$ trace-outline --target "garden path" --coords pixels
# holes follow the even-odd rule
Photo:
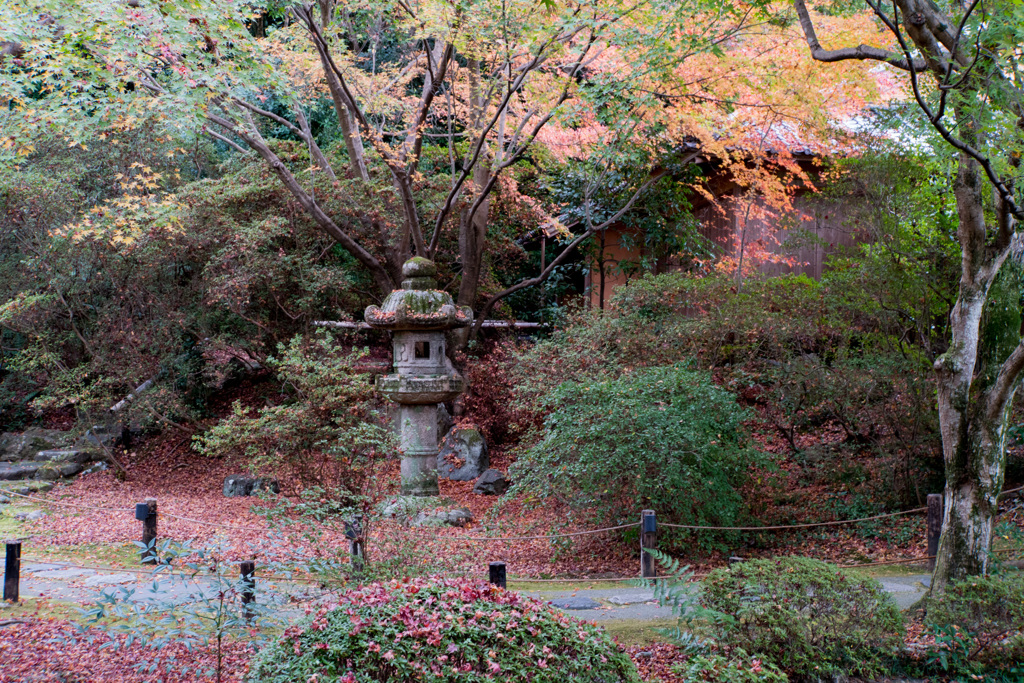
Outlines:
[[[216,596],[217,587],[210,581],[176,581],[164,576],[145,573],[109,571],[73,567],[61,562],[46,563],[26,563],[22,569],[21,596],[25,598],[43,597],[58,601],[82,603],[94,600],[100,591],[132,591],[127,600],[143,603],[182,604]],[[626,620],[663,621],[672,619],[671,609],[657,605],[651,590],[624,585],[616,588],[596,589],[523,591],[528,595],[544,599],[575,616],[594,621]],[[902,610],[910,607],[925,595],[930,578],[929,574],[877,577],[884,588]],[[257,576],[256,595],[261,601],[269,597],[301,594],[301,601],[315,601],[326,598],[315,585],[261,578]]]

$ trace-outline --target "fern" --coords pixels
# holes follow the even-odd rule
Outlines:
[[[676,627],[659,629],[658,631],[688,654],[702,654],[709,651],[708,642],[696,634],[695,630],[708,623],[717,626],[732,620],[731,616],[703,607],[700,603],[697,585],[689,565],[683,565],[678,559],[658,550],[650,549],[648,551],[660,566],[664,568],[668,575],[664,580],[656,581],[641,579],[634,581],[633,585],[648,587],[653,583],[654,596],[660,605],[670,607],[677,620]]]

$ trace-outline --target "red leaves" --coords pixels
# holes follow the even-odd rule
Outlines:
[[[171,645],[159,653],[162,659],[169,660],[172,656],[181,665],[187,664],[189,671],[177,671],[159,667],[155,673],[140,673],[135,666],[145,664],[147,668],[156,653],[139,645],[132,645],[117,649],[109,647],[111,639],[107,634],[97,631],[77,632],[75,626],[69,622],[50,619],[34,619],[25,624],[0,629],[0,683],[12,683],[31,680],[43,683],[71,680],[100,681],[107,683],[148,683],[158,679],[162,683],[195,683],[214,680],[204,671],[212,671],[216,665],[216,655],[213,651],[188,650],[183,646]],[[246,671],[250,650],[246,644],[233,642],[225,644],[224,681],[239,681]]]

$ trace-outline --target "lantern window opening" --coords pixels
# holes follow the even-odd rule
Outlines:
[[[430,347],[430,343],[427,341],[416,341],[414,344],[414,359],[431,359]]]

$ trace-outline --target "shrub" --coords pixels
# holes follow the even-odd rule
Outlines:
[[[728,653],[713,652],[692,657],[684,664],[676,667],[676,674],[683,683],[711,682],[718,683],[786,683],[789,679],[778,667],[748,654],[741,648]]]
[[[640,681],[631,661],[600,628],[566,616],[538,600],[479,582],[447,580],[415,580],[400,582],[376,583],[342,594],[336,607],[324,607],[284,632],[281,639],[255,656],[249,679],[260,683],[355,682],[420,680],[425,682],[502,680],[562,683]]]
[[[233,413],[195,440],[199,451],[214,457],[237,451],[247,456],[253,468],[270,467],[286,462],[296,467],[300,476],[307,480],[318,480],[333,476],[338,486],[356,494],[363,490],[379,459],[394,452],[395,440],[392,432],[384,426],[373,387],[355,366],[365,353],[357,350],[347,353],[328,331],[322,330],[314,336],[298,336],[278,346],[279,358],[270,358],[265,362],[277,375],[289,397],[284,403],[260,408],[254,415],[237,401],[233,407]],[[326,458],[314,457],[310,454],[327,454]]]
[[[717,636],[722,643],[742,648],[755,655],[762,656],[795,676],[856,675],[869,676],[879,672],[897,653],[902,643],[903,615],[875,579],[845,573],[837,567],[814,559],[791,557],[745,562],[709,573],[704,582],[703,604],[708,608],[735,617],[716,624]]]
[[[517,482],[513,491],[539,497],[554,497],[612,520],[626,510],[631,515],[643,507],[654,507],[668,521],[690,524],[727,525],[735,522],[743,507],[738,488],[746,481],[749,468],[769,463],[766,456],[747,446],[742,423],[748,416],[730,393],[714,385],[710,375],[679,364],[667,367],[645,368],[605,382],[565,382],[549,394],[543,404],[550,413],[545,422],[543,438],[516,461],[510,475]]]
[[[1024,574],[1016,573],[970,578],[949,584],[944,593],[930,598],[925,623],[943,646],[932,660],[945,670],[960,668],[973,669],[977,663],[999,668],[1024,660]]]

